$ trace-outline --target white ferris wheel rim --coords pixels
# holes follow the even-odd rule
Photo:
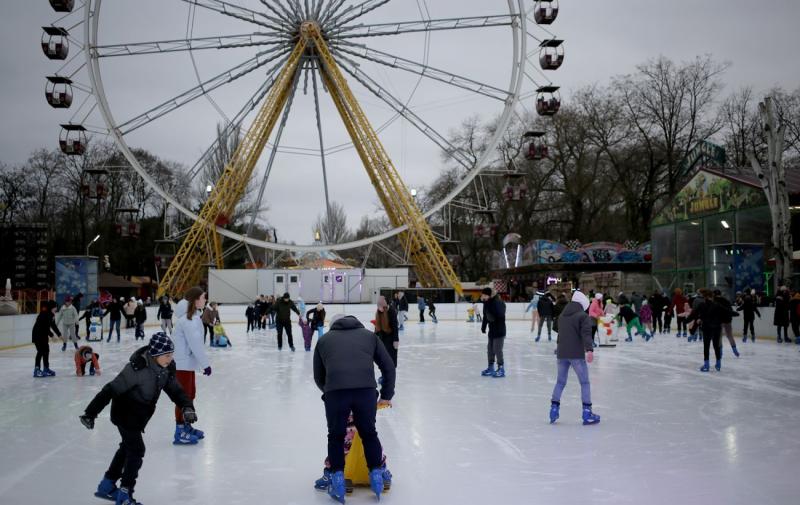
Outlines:
[[[522,85],[525,77],[524,69],[527,61],[527,18],[524,0],[506,0],[509,10],[509,15],[515,20],[511,23],[513,47],[512,69],[507,98],[494,136],[488,144],[486,149],[473,168],[465,175],[457,186],[423,215],[427,219],[438,212],[458,196],[483,170],[488,160],[494,153],[507,128],[520,101]],[[92,53],[92,48],[96,46],[102,0],[86,0],[84,7],[84,33],[85,41],[84,50],[89,77],[98,108],[112,138],[135,172],[162,198],[188,218],[197,221],[200,216],[184,206],[174,197],[162,188],[144,169],[128,145],[112,114],[105,92],[98,59]],[[406,230],[408,226],[401,226],[373,236],[357,240],[335,244],[293,244],[265,241],[216,226],[217,233],[234,241],[252,246],[270,250],[303,253],[352,250],[391,238]]]

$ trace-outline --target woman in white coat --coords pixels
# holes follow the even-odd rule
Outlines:
[[[186,291],[182,300],[178,303],[175,313],[177,320],[172,337],[175,346],[174,359],[176,367],[176,379],[188,397],[193,400],[196,396],[195,375],[195,370],[202,370],[204,375],[210,376],[212,371],[203,343],[204,330],[200,312],[206,303],[206,296],[204,290],[199,287],[193,287]],[[176,426],[173,444],[187,445],[196,444],[198,440],[204,438],[204,433],[200,430],[194,429],[190,424],[185,422],[181,409],[175,409]]]

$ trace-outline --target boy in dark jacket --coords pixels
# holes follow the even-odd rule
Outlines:
[[[709,290],[704,288],[699,291],[702,298],[700,303],[693,309],[691,314],[687,319],[688,322],[696,321],[702,326],[702,330],[704,349],[704,363],[700,370],[702,372],[709,372],[709,357],[710,345],[713,344],[716,360],[715,367],[717,371],[721,371],[721,359],[722,355],[720,337],[721,337],[722,323],[729,312],[714,301],[713,293]]]
[[[573,368],[577,375],[581,386],[581,395],[583,407],[582,413],[583,425],[598,424],[601,417],[592,412],[590,384],[587,363],[593,362],[592,318],[586,313],[590,304],[588,298],[581,291],[575,291],[572,298],[559,317],[559,326],[561,330],[558,335],[557,346],[557,364],[558,374],[551,401],[550,418],[551,425],[559,418],[560,401],[562,393],[566,385],[569,368]]]
[[[144,328],[144,324],[147,319],[147,313],[142,301],[137,301],[137,306],[134,312],[135,328],[135,340],[144,340],[145,336]]]
[[[539,317],[539,323],[537,335],[535,339],[537,343],[540,339],[543,325],[546,323],[547,327],[548,341],[550,341],[552,336],[553,313],[554,307],[553,300],[549,292],[540,297],[536,307]]]
[[[173,310],[168,296],[164,296],[161,300],[157,314],[157,319],[161,320],[161,328],[163,333],[171,334],[173,330],[173,321],[172,323]]]
[[[34,324],[32,331],[32,343],[34,343],[36,348],[35,367],[32,376],[37,378],[54,376],[57,374],[49,368],[49,339],[52,332],[61,338],[61,333],[55,322],[55,313],[57,306],[56,301],[48,300],[44,305]],[[44,369],[40,369],[40,365],[43,359]]]
[[[257,319],[254,305],[252,303],[248,305],[245,311],[246,321],[247,319],[247,327],[246,332],[248,333],[252,330],[256,330],[256,323],[255,325]]]
[[[81,423],[88,429],[93,429],[96,417],[111,401],[111,421],[119,430],[122,440],[118,449],[95,494],[100,498],[115,500],[117,505],[140,505],[133,498],[134,489],[145,451],[142,434],[156,407],[161,391],[165,391],[172,401],[183,410],[183,417],[187,423],[194,423],[197,419],[192,403],[175,379],[175,366],[173,362],[174,345],[166,334],[159,332],[151,337],[149,345],[135,351],[129,362],[114,380],[106,384],[90,403],[80,418]],[[121,485],[118,489],[115,482],[121,478]]]
[[[756,291],[754,289],[744,294],[741,305],[736,309],[742,312],[743,318],[743,342],[747,341],[748,330],[750,331],[752,342],[756,341],[754,329],[754,322],[756,314],[761,319],[761,315],[758,309],[755,298]]]
[[[505,377],[503,348],[506,334],[506,326],[505,321],[506,307],[503,301],[497,295],[492,296],[491,288],[484,288],[481,295],[481,299],[483,303],[483,319],[481,332],[486,334],[487,326],[489,330],[487,348],[488,368],[481,372],[481,376],[489,376],[499,378]],[[495,359],[497,363],[497,370],[494,369]]]

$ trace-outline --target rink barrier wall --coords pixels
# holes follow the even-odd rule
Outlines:
[[[29,315],[0,316],[0,351],[31,344],[31,332],[36,316]],[[356,316],[366,327],[370,327],[369,323],[375,316],[376,306],[372,304],[325,304],[328,321],[334,315],[341,313]],[[443,304],[436,304],[436,314],[438,319],[444,321],[467,321],[467,309],[472,305],[467,303]],[[759,339],[775,339],[776,335],[775,327],[772,323],[774,311],[772,307],[759,308],[762,318],[756,318],[754,326]],[[246,305],[219,305],[220,318],[223,324],[246,324],[245,312]],[[507,321],[530,321],[531,313],[525,313],[526,303],[507,303]],[[160,326],[160,321],[156,320],[158,306],[147,307],[148,318],[145,327],[150,335]],[[408,323],[417,324],[419,315],[416,304],[409,304]],[[738,317],[733,319],[734,335],[740,336],[742,332],[742,318]],[[426,324],[432,324],[427,309],[425,313]],[[312,309],[314,304],[307,304],[306,311]],[[675,330],[676,322],[673,318],[673,334]],[[107,318],[103,323],[107,331]],[[83,334],[83,321],[81,321],[81,334]],[[296,315],[292,314],[293,320],[297,319]]]

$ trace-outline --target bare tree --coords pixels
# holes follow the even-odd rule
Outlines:
[[[28,181],[24,170],[18,167],[10,168],[0,162],[0,223],[13,223],[16,217],[24,212],[24,208],[34,199],[34,189]]]
[[[772,97],[767,96],[759,105],[759,110],[762,131],[767,140],[767,162],[762,165],[752,153],[750,157],[751,165],[759,180],[765,193],[770,210],[772,222],[772,238],[776,263],[775,274],[777,285],[781,285],[791,276],[793,248],[791,230],[791,220],[783,161],[786,127],[777,113]]]
[[[335,244],[348,241],[351,237],[351,233],[347,226],[347,216],[343,206],[337,202],[331,202],[329,211],[325,215],[319,214],[313,226],[312,231],[313,235],[319,232],[321,241],[326,244]]]

